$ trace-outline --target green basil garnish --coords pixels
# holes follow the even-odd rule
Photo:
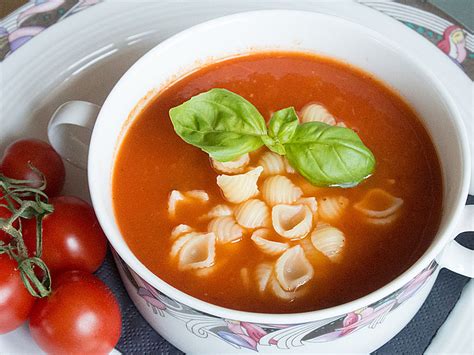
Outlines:
[[[331,126],[321,122],[312,122],[301,124],[293,107],[285,108],[274,113],[269,122],[267,131],[264,118],[252,104],[240,96],[225,89],[214,89],[198,95],[170,110],[170,115],[175,131],[184,141],[201,149],[218,161],[228,161],[259,148],[264,144],[271,150],[281,155],[286,155],[289,163],[304,177],[315,186],[337,186],[348,187],[356,185],[366,178],[373,172],[375,165],[374,155],[363,143],[355,131],[347,128]]]
[[[334,185],[347,187],[356,185],[371,174],[375,165],[375,159],[372,153],[363,143],[355,132],[351,129],[333,126],[320,122],[309,122],[299,125],[296,129],[291,141],[285,144],[286,156],[292,167],[314,185],[319,186],[329,186]]]
[[[170,115],[175,131],[184,141],[197,147],[208,153],[211,157],[219,161],[228,161],[259,148],[264,144],[261,137],[266,136],[267,132],[264,118],[252,104],[239,95],[224,89],[214,89],[198,95],[170,110]]]
[[[299,123],[299,120],[295,110],[292,106],[273,113],[268,125],[268,136],[261,137],[267,147],[271,150],[281,155],[285,155],[285,149],[284,145],[290,141]]]

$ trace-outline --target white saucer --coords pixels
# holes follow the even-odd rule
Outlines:
[[[399,22],[368,7],[348,1],[328,2],[302,1],[256,1],[240,0],[236,1],[199,1],[181,2],[157,1],[153,3],[109,2],[95,5],[68,18],[45,30],[0,63],[0,128],[0,152],[13,140],[22,137],[36,137],[47,141],[46,128],[50,117],[59,105],[70,100],[83,100],[101,104],[114,84],[132,63],[149,49],[164,39],[185,28],[212,18],[243,11],[274,8],[286,8],[317,11],[337,15],[372,28],[384,34],[411,52],[431,70],[437,73],[440,81],[447,86],[466,117],[472,117],[472,81],[443,54],[430,43]],[[29,336],[25,326],[14,332],[0,337],[0,348],[2,353],[38,353],[38,349]],[[77,195],[89,200],[86,173],[68,164],[65,193]],[[469,352],[473,348],[461,348],[467,344],[458,342],[449,350],[453,352]],[[458,328],[455,333],[465,336],[464,329]],[[473,315],[473,307],[471,303],[467,313]]]

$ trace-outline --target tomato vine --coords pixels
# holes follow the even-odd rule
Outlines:
[[[8,209],[12,215],[6,218],[0,218],[0,229],[12,238],[8,241],[4,241],[0,240],[0,254],[6,253],[17,262],[22,280],[31,295],[38,297],[45,297],[51,293],[51,276],[48,268],[41,258],[42,252],[42,221],[45,216],[53,212],[54,209],[52,205],[48,203],[48,196],[43,192],[46,188],[46,181],[42,173],[37,169],[30,165],[31,169],[42,178],[42,184],[38,187],[31,187],[32,183],[37,183],[27,180],[22,180],[12,179],[0,174],[0,207]],[[35,253],[30,253],[24,241],[22,231],[22,219],[36,219],[36,240]]]

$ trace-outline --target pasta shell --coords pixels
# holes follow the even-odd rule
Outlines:
[[[217,184],[221,189],[224,195],[227,200],[233,203],[240,203],[249,199],[253,197],[259,193],[258,189],[257,184],[258,179],[263,170],[263,167],[257,167],[244,174],[235,175],[231,176],[227,175],[219,175],[217,178]]]
[[[378,219],[379,218],[386,218],[395,215],[399,210],[403,204],[403,200],[401,198],[395,197],[386,191],[379,188],[375,188],[368,191],[362,200],[354,205],[354,208],[366,216],[370,218]]]
[[[235,217],[238,223],[242,226],[248,228],[252,228],[267,227],[271,225],[270,214],[270,210],[268,206],[262,201],[257,199],[251,199],[241,204],[236,208],[235,213]]]
[[[273,270],[273,266],[269,263],[261,263],[256,267],[255,271],[255,275],[259,292],[263,293],[266,289],[272,275]]]
[[[196,269],[194,274],[199,277],[201,278],[206,277],[208,277],[213,274],[216,270],[215,271],[216,267],[215,265],[212,265],[214,266],[197,269]]]
[[[285,167],[285,171],[290,174],[294,174],[296,172],[295,170],[290,164],[286,157],[283,157],[283,159]]]
[[[318,206],[317,201],[315,197],[303,197],[305,198],[301,198],[296,201],[296,204],[302,204],[308,206],[311,211],[314,214],[312,215],[316,215],[318,208]]]
[[[320,218],[324,220],[329,222],[334,221],[340,218],[348,205],[349,201],[346,197],[341,196],[333,197],[323,197],[318,200],[318,213]]]
[[[289,244],[270,240],[269,241],[266,237],[272,232],[268,229],[265,228],[254,231],[251,237],[251,239],[259,249],[264,253],[268,255],[274,256],[279,255],[289,248]]]
[[[240,273],[242,284],[246,290],[250,288],[250,277],[248,268],[244,267],[245,268],[241,268]]]
[[[218,172],[230,174],[235,174],[243,172],[245,167],[247,166],[250,160],[249,154],[247,153],[233,160],[226,162],[220,162],[216,160],[211,158],[212,165]]]
[[[326,191],[327,191],[327,188],[319,187],[312,185],[310,182],[303,178],[299,178],[298,180],[297,178],[297,184],[302,190],[304,195],[314,196],[318,196],[318,201],[320,196]]]
[[[398,214],[396,213],[393,214],[386,217],[380,218],[368,218],[365,220],[369,223],[376,225],[386,225],[390,224],[395,221],[398,217]]]
[[[312,227],[313,217],[310,209],[305,205],[282,205],[275,205],[272,210],[272,223],[276,232],[283,237],[293,239],[301,239],[309,233]]]
[[[205,220],[212,219],[218,217],[232,216],[233,210],[230,206],[223,204],[219,204],[214,207],[206,214],[198,218],[201,220]]]
[[[313,278],[314,272],[313,268],[307,259],[301,246],[297,245],[285,251],[278,259],[275,264],[275,276],[283,290],[290,292],[305,284]]]
[[[290,301],[299,298],[303,296],[307,293],[307,288],[303,287],[293,291],[287,291],[282,288],[276,277],[272,276],[269,281],[269,286],[273,294],[277,297],[283,300]]]
[[[168,201],[168,213],[171,218],[175,217],[177,205],[179,201],[183,201],[185,198],[183,194],[179,191],[175,190],[172,190],[169,196]]]
[[[201,278],[205,278],[210,276],[214,274],[219,270],[222,270],[223,266],[224,268],[228,261],[228,259],[224,258],[221,257],[217,259],[216,257],[215,262],[211,267],[208,267],[194,270],[194,275],[195,275]]]
[[[286,177],[281,175],[278,175],[267,178],[262,185],[262,194],[265,201],[271,206],[279,204],[289,204],[293,203],[301,197],[303,193],[301,189],[295,185],[294,185],[292,181]]]
[[[320,223],[314,230],[311,234],[311,241],[314,247],[333,261],[337,261],[340,257],[341,252],[345,244],[345,238],[343,232],[338,229],[334,227],[324,223]]]
[[[222,217],[217,217],[211,220],[208,226],[208,231],[214,233],[217,239],[217,242],[223,244],[231,242],[235,242],[240,241],[242,237],[244,232],[243,228],[236,223],[235,219],[231,216],[226,216]]]
[[[184,193],[186,197],[188,197],[192,199],[194,199],[205,202],[209,201],[209,197],[208,193],[203,190],[192,190]]]
[[[320,253],[313,245],[310,237],[305,237],[307,238],[302,239],[299,244],[302,248],[306,256],[310,262],[314,265],[318,261]]]
[[[183,235],[176,239],[172,246],[170,253],[170,256],[174,258],[178,255],[184,245],[191,239],[195,236],[199,235],[199,233],[192,232]]]
[[[263,154],[259,160],[258,165],[263,167],[263,171],[262,175],[272,175],[283,174],[285,171],[285,164],[282,156],[273,152],[268,151]]]
[[[172,190],[169,196],[168,201],[168,212],[170,219],[175,217],[178,204],[180,201],[193,200],[201,202],[205,202],[209,201],[209,195],[203,190],[193,190],[185,192],[181,192],[177,190]]]
[[[319,104],[313,103],[305,106],[301,111],[301,120],[303,123],[310,122],[321,122],[325,123],[329,125],[335,125],[336,121],[332,114],[330,114],[326,108]]]
[[[173,229],[171,233],[171,238],[174,239],[175,239],[183,235],[194,231],[194,229],[188,225],[184,224],[180,224],[174,228]]]
[[[182,247],[179,253],[178,268],[181,270],[197,269],[209,267],[214,264],[215,254],[215,235],[212,233],[197,233],[190,238]]]

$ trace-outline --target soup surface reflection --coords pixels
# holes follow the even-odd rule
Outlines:
[[[113,176],[113,199],[116,219],[122,234],[134,254],[155,274],[173,286],[195,297],[217,305],[240,310],[269,313],[291,313],[315,310],[338,305],[361,297],[383,286],[409,268],[428,248],[439,226],[442,201],[442,182],[438,158],[429,136],[416,115],[400,97],[366,73],[334,60],[306,54],[275,52],[246,55],[206,66],[174,83],[156,96],[143,110],[126,131],[116,158]],[[280,296],[267,285],[260,290],[258,270],[261,265],[273,265],[280,256],[263,253],[251,238],[253,230],[245,228],[242,238],[233,243],[216,243],[214,265],[211,272],[182,271],[170,253],[175,240],[169,236],[176,225],[185,224],[206,233],[210,220],[202,217],[213,207],[221,203],[236,208],[225,199],[216,182],[219,172],[214,169],[207,154],[183,141],[173,130],[168,111],[191,97],[212,88],[224,88],[241,95],[257,107],[267,121],[276,110],[292,106],[300,113],[309,102],[321,104],[340,122],[355,130],[376,157],[376,167],[373,175],[354,188],[321,188],[312,186],[296,173],[281,173],[303,191],[303,197],[316,197],[319,211],[314,218],[318,226],[330,225],[340,231],[344,237],[343,249],[338,258],[332,258],[312,246],[310,234],[302,240],[285,240],[272,231],[271,240],[286,243],[291,247],[302,245],[303,253],[311,265],[313,277],[292,297]],[[172,190],[181,191],[203,190],[209,195],[209,201],[194,200],[177,205],[175,217],[169,218],[168,199]],[[263,148],[250,155],[250,167],[256,167],[267,150]],[[332,216],[324,205],[329,200],[343,206],[341,213]],[[263,173],[257,182],[260,192],[266,177]],[[371,209],[383,211],[392,207],[391,213],[366,212]]]

